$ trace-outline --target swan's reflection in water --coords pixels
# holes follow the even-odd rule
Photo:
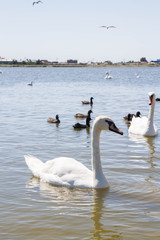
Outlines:
[[[146,137],[138,135],[135,135],[130,133],[129,135],[129,139],[134,142],[138,144],[137,146],[140,147],[147,146],[147,149],[150,151],[149,154],[147,162],[150,164],[151,168],[152,168],[156,165],[153,163],[153,159],[156,158],[155,153],[155,137]]]
[[[91,219],[92,219],[94,226],[94,230],[92,231],[93,239],[100,239],[102,232],[104,232],[104,227],[101,220],[102,220],[102,216],[105,209],[104,204],[105,198],[107,195],[108,191],[103,189],[94,189],[92,201],[93,206]]]
[[[130,140],[134,141],[137,144],[133,146],[136,147],[137,152],[139,147],[141,151],[139,155],[141,154],[140,159],[144,162],[140,164],[139,165],[139,170],[144,178],[145,183],[148,183],[147,188],[151,190],[154,192],[159,192],[159,183],[158,168],[157,168],[160,159],[159,154],[156,150],[156,146],[155,143],[156,137],[146,137],[129,134]],[[149,164],[149,167],[145,164]],[[146,149],[148,150],[146,153]]]
[[[105,229],[110,228],[104,223],[103,225],[103,222],[105,222],[104,216],[106,212],[105,206],[104,203],[106,199],[108,194],[109,194],[109,190],[105,189],[94,189],[93,191],[93,195],[92,202],[93,206],[91,220],[93,221],[94,227],[92,231],[91,232],[93,237],[89,238],[92,239],[116,239],[114,240],[120,239],[120,233],[117,232],[113,230],[107,230]],[[104,238],[104,236],[110,236],[110,238]]]
[[[40,195],[46,199],[49,201],[47,202],[55,202],[58,200],[59,202],[57,203],[61,203],[63,202],[68,201],[71,203],[75,201],[80,200],[80,198],[84,199],[84,194],[89,193],[85,196],[88,197],[88,194],[91,194],[91,189],[82,190],[78,188],[66,187],[54,185],[46,182],[44,182],[37,178],[33,176],[30,180],[26,186],[28,189],[32,189],[34,190],[38,188],[40,191]],[[61,201],[62,199],[62,202]]]
[[[38,178],[32,177],[26,186],[29,189],[36,191],[40,190],[40,194],[46,207],[54,210],[55,215],[63,216],[63,222],[66,216],[67,220],[69,215],[74,217],[74,221],[83,226],[87,224],[87,230],[90,236],[90,239],[104,239],[103,236],[111,236],[111,239],[115,239],[115,240],[119,239],[119,233],[113,230],[106,230],[107,226],[103,223],[106,220],[104,215],[106,215],[105,207],[104,203],[109,193],[108,189],[87,189],[73,188],[60,186],[56,186],[47,183],[41,182]],[[87,221],[85,224],[86,219],[90,219],[91,221]]]

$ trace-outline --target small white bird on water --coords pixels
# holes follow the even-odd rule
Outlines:
[[[32,80],[31,82],[28,82],[27,84],[28,86],[32,86],[33,84]]]

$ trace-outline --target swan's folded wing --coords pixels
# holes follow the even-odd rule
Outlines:
[[[52,160],[46,162],[40,176],[42,180],[53,184],[61,185],[65,186],[84,187],[92,187],[93,183],[93,178],[92,171],[90,170],[84,165],[80,162],[72,158],[60,157],[61,158],[56,158]]]
[[[139,118],[133,117],[131,123],[131,124],[129,128],[129,132],[131,133],[143,135],[144,131],[145,131],[147,126],[148,118],[146,117]]]
[[[35,157],[30,155],[25,155],[24,157],[27,165],[30,170],[35,177],[40,177],[40,174],[44,166],[44,163],[42,161]]]

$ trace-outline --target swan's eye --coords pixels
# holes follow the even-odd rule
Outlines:
[[[104,120],[108,123],[109,127],[109,130],[112,124],[114,127],[115,123],[114,125],[113,121],[108,120]]]

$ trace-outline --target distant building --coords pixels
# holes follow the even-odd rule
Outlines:
[[[90,61],[86,64],[91,65],[95,65],[96,63],[92,61]]]
[[[153,63],[160,63],[160,59],[158,59],[156,60],[152,61],[154,60],[150,61]]]
[[[7,59],[0,57],[0,64],[8,64],[12,62],[14,60],[10,59]]]
[[[112,62],[108,60],[109,61],[105,61],[104,64],[107,65],[112,65]]]
[[[43,64],[49,64],[51,63],[47,60],[41,60],[39,61]]]
[[[78,64],[78,61],[76,60],[69,59],[68,61],[67,59],[67,64]]]

